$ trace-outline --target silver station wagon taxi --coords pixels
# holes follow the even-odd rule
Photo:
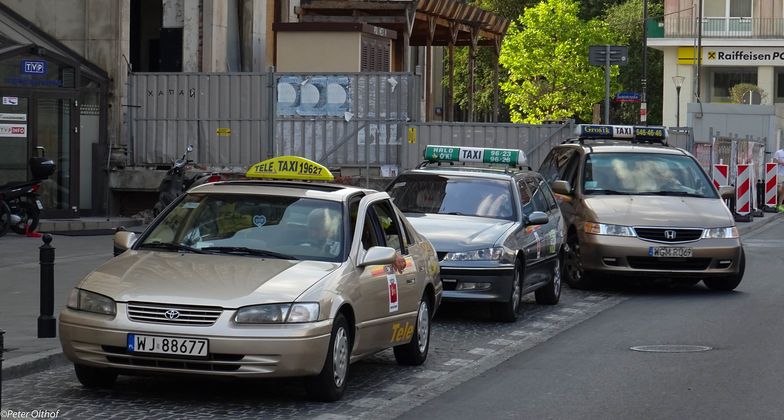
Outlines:
[[[442,291],[436,254],[431,244],[417,233],[385,193],[334,184],[262,180],[216,182],[194,188],[174,202],[138,237],[132,232],[117,232],[114,246],[126,251],[98,268],[76,286],[58,320],[63,351],[74,364],[78,380],[87,387],[111,387],[118,374],[163,373],[257,378],[303,376],[310,397],[326,401],[338,400],[344,393],[350,362],[392,346],[398,363],[418,366],[428,355],[431,319],[440,302]],[[332,177],[326,168],[301,158],[284,156],[253,165],[247,176],[324,180]]]

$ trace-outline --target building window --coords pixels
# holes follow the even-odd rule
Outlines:
[[[362,36],[362,42],[360,71],[365,72],[390,72],[390,45],[389,40],[366,36]]]
[[[784,68],[777,68],[775,71],[775,94],[774,103],[779,103],[784,102]]]
[[[712,84],[710,102],[731,102],[731,98],[730,89],[734,86],[741,83],[748,83],[757,85],[757,71],[755,67],[754,69],[731,69],[713,70],[711,74]]]

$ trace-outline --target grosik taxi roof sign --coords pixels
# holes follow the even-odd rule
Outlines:
[[[296,156],[281,156],[262,161],[251,166],[247,172],[245,177],[252,178],[279,179],[316,181],[330,181],[334,180],[333,174],[325,167],[308,159]]]
[[[574,133],[582,139],[625,139],[645,141],[656,141],[663,142],[667,136],[667,131],[665,127],[645,126],[604,125],[599,125],[579,124]]]
[[[473,162],[489,164],[504,164],[512,166],[522,166],[527,164],[526,156],[522,150],[516,149],[481,148],[473,147],[449,146],[427,145],[424,151],[424,159],[429,162]]]

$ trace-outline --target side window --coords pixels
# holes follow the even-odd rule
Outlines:
[[[376,228],[374,222],[374,215],[369,211],[366,215],[363,226],[362,231],[361,242],[362,248],[366,251],[372,247],[381,245]]]
[[[400,227],[396,215],[388,201],[381,201],[371,205],[371,209],[375,212],[383,234],[386,246],[391,247],[404,254],[406,253]]]
[[[522,179],[517,181],[518,190],[520,195],[521,203],[521,207],[524,215],[528,216],[534,211],[534,207],[531,195],[523,180]]]
[[[560,175],[558,164],[559,159],[562,154],[563,156],[563,151],[557,148],[553,148],[550,152],[540,167],[539,171],[542,175],[548,182],[552,182],[559,179]]]
[[[568,181],[574,188],[578,168],[580,155],[575,151],[568,151],[570,152],[563,155],[564,160],[563,165],[560,170],[560,179]]]
[[[353,239],[354,239],[357,220],[359,209],[359,205],[362,197],[351,197],[348,207],[349,211],[349,221],[350,237],[348,242],[349,244],[353,243]]]
[[[554,194],[547,183],[542,180],[537,180],[539,183],[540,190],[544,196],[547,202],[548,206],[551,210],[556,209],[558,206],[557,202],[555,199]]]
[[[549,212],[550,207],[547,202],[541,189],[540,189],[538,180],[531,178],[526,178],[525,182],[532,194],[533,209],[534,211]]]

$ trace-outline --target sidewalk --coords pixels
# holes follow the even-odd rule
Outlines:
[[[10,232],[0,238],[0,330],[5,330],[2,369],[2,379],[9,379],[42,370],[56,364],[66,362],[61,353],[59,338],[37,338],[37,321],[40,311],[40,281],[39,248],[43,243],[40,238],[30,238]],[[91,271],[112,257],[113,246],[110,225],[129,224],[126,219],[111,219],[107,225],[104,217],[103,221],[85,219],[76,221],[42,221],[41,229],[53,233],[52,245],[55,249],[54,282],[54,317],[58,316],[75,284]],[[98,236],[83,236],[84,233],[104,233]]]
[[[37,320],[39,313],[39,282],[38,247],[42,245],[41,239],[28,238],[10,233],[0,239],[0,329],[6,331],[4,340],[6,351],[2,365],[2,379],[13,379],[67,363],[61,352],[59,338],[37,338]],[[86,236],[68,236],[54,234],[52,244],[56,248],[55,273],[55,318],[64,306],[72,287],[87,274],[95,268],[112,257],[112,235]],[[742,236],[760,228],[774,220],[782,218],[782,214],[765,213],[763,217],[754,218],[753,222],[736,222]]]

